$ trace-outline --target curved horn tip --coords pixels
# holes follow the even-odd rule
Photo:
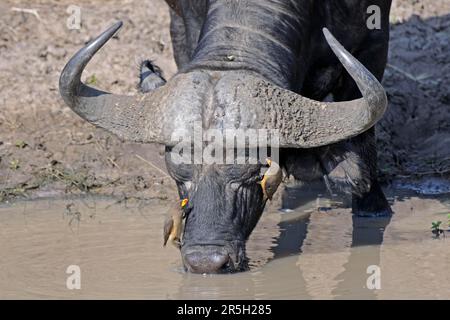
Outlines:
[[[333,35],[329,30],[328,28],[324,27],[322,31],[328,44],[336,55],[339,57],[340,56],[345,57],[348,59],[347,55],[349,54],[345,48],[342,45]]]
[[[119,20],[119,21],[113,24],[108,30],[109,32],[109,30],[113,31],[113,33],[117,32],[123,25],[123,21]]]
[[[93,47],[99,47],[95,50],[97,50],[104,45],[107,41],[113,37],[115,33],[117,33],[119,29],[123,26],[123,22],[122,21],[118,21],[111,26],[103,32],[103,33],[86,45],[86,48]]]
[[[323,26],[322,31],[326,38],[330,37],[330,36],[334,38],[332,34],[331,33],[328,28],[324,27]]]
[[[105,45],[107,41],[113,37],[114,35],[123,25],[123,21],[118,21],[111,26],[105,31],[103,33],[92,40],[85,46],[72,56],[65,66],[60,76],[59,83],[59,88],[61,95],[68,106],[73,106],[75,97],[78,96],[80,88],[82,84],[80,79],[84,69],[87,64],[98,50]]]
[[[339,42],[329,30],[328,28],[324,27],[322,30],[323,33],[327,41],[330,45],[331,46],[336,45],[340,45],[340,43]]]
[[[107,40],[114,36],[115,33],[123,26],[123,22],[122,21],[118,21],[111,26],[98,37],[98,39],[104,40],[105,39]],[[95,40],[94,41],[95,43]]]

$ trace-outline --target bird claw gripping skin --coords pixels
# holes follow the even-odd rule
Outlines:
[[[169,213],[169,214],[165,221],[164,226],[163,234],[164,240],[163,246],[166,246],[167,242],[169,242],[176,247],[180,249],[181,243],[181,235],[183,227],[183,220],[185,212],[184,210],[188,203],[188,199],[183,199],[174,206]]]

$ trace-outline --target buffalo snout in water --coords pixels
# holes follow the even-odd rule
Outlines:
[[[227,273],[234,272],[238,270],[242,270],[246,266],[239,266],[236,260],[237,266],[235,263],[235,259],[231,258],[234,254],[224,246],[214,245],[198,245],[196,246],[192,246],[182,249],[182,256],[184,265],[187,271],[194,273]]]
[[[245,254],[245,243],[258,221],[263,211],[265,203],[261,186],[257,183],[260,179],[260,165],[238,166],[216,166],[197,166],[183,169],[192,173],[180,172],[180,166],[173,166],[170,161],[170,157],[166,157],[169,171],[171,175],[178,178],[179,191],[185,198],[189,198],[189,204],[186,213],[181,249],[182,260],[186,270],[195,273],[218,273],[242,271],[247,269],[247,260]],[[188,179],[188,184],[184,183],[182,179]]]

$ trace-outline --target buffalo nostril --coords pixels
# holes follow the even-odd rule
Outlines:
[[[209,252],[205,253],[200,251],[188,253],[184,256],[184,262],[186,267],[190,272],[197,273],[218,273],[226,271],[230,268],[230,257],[228,253],[216,251],[217,252]]]

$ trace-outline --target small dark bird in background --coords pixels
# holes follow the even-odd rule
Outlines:
[[[181,245],[181,235],[183,227],[183,219],[185,211],[184,212],[185,208],[188,203],[188,199],[184,199],[180,202],[177,202],[175,206],[171,210],[168,216],[165,221],[164,226],[163,234],[164,238],[164,247],[167,243],[169,240],[175,247],[179,248]]]
[[[273,200],[272,198],[279,186],[282,181],[283,173],[282,175],[282,170],[278,164],[270,159],[265,159],[269,167],[265,173],[261,182],[260,182],[263,192],[265,199]]]

